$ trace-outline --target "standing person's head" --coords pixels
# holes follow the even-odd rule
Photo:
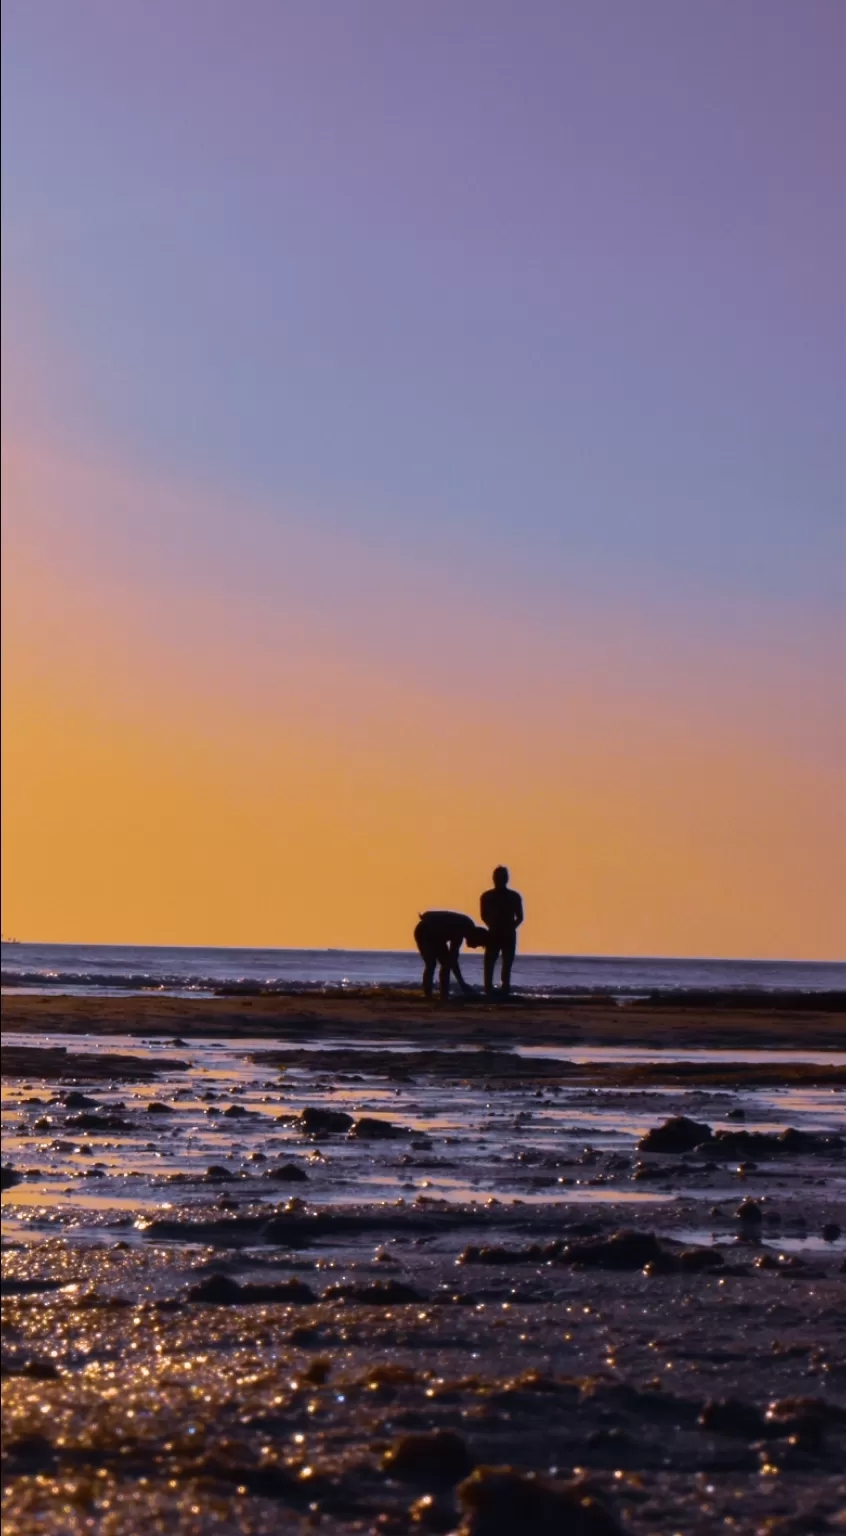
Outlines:
[[[499,889],[507,886],[509,879],[509,870],[504,866],[497,866],[493,872],[493,883],[495,888]]]

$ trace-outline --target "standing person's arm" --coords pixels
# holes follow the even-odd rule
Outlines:
[[[522,899],[519,893],[514,892],[514,911],[515,929],[523,923],[524,919],[524,912]]]

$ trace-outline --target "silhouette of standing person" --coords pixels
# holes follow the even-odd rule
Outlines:
[[[426,997],[432,997],[434,970],[440,965],[439,988],[441,998],[446,999],[449,993],[450,973],[454,974],[465,996],[473,994],[473,989],[465,982],[460,969],[458,958],[463,941],[473,948],[487,943],[488,935],[486,930],[479,928],[469,916],[449,911],[429,911],[422,914],[414,932],[414,938],[424,962],[423,991]]]
[[[487,997],[495,996],[494,969],[497,960],[501,955],[502,996],[507,997],[510,992],[510,977],[516,950],[516,931],[525,918],[521,896],[508,887],[509,870],[499,865],[493,872],[493,888],[482,894],[480,906],[482,919],[489,929],[484,958],[484,986]]]

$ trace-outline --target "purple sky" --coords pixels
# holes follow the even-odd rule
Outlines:
[[[374,677],[387,668],[393,698],[422,690],[441,720],[519,720],[521,751],[546,757],[553,821],[557,786],[545,733],[551,721],[574,760],[592,738],[599,763],[618,754],[621,805],[626,795],[625,741],[654,751],[659,729],[718,742],[725,796],[739,774],[738,826],[779,758],[797,773],[757,844],[793,837],[793,865],[830,913],[836,877],[836,776],[842,772],[846,334],[846,9],[841,0],[559,0],[289,4],[268,0],[5,0],[3,61],[4,423],[26,486],[7,514],[13,538],[29,539],[33,593],[46,589],[36,559],[49,553],[51,581],[98,620],[92,655],[113,645],[124,611],[138,618],[120,686],[138,678],[152,715],[181,658],[207,672],[189,685],[225,710],[272,694],[272,671],[313,663],[321,676],[360,677],[321,696],[323,710],[374,720],[372,742],[388,739],[393,716]],[[665,829],[650,767],[627,815],[632,825],[651,792],[645,846],[665,835],[684,861],[687,834]],[[716,797],[689,837],[706,855],[722,813]],[[445,744],[439,771],[476,785],[485,755],[454,767]],[[573,729],[575,697],[604,716],[603,735]],[[209,665],[217,640],[228,647],[236,683]],[[695,819],[708,776],[678,794]],[[718,944],[745,944],[740,920],[715,932]],[[795,885],[784,873],[784,954]],[[806,954],[819,925],[809,906],[802,921]]]
[[[843,483],[844,329],[843,54],[846,14],[839,3],[750,0],[689,8],[667,3],[482,3],[419,8],[369,2],[336,8],[224,3],[8,2],[6,12],[4,223],[8,305],[24,280],[85,373],[61,403],[65,415],[86,413],[88,430],[168,470],[300,501],[313,515],[416,552],[428,548],[471,562],[482,578],[544,583],[561,595],[595,581],[644,590],[823,603],[835,601]]]

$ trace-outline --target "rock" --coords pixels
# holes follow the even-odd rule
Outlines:
[[[2,1361],[2,1375],[18,1376],[36,1380],[58,1380],[60,1376],[58,1369],[51,1361],[34,1358],[13,1358]]]
[[[383,1305],[404,1304],[421,1301],[425,1299],[414,1287],[394,1279],[388,1279],[365,1283],[342,1283],[329,1286],[323,1293],[322,1300],[351,1300],[370,1305]]]
[[[349,1136],[361,1139],[395,1139],[409,1137],[414,1133],[409,1129],[380,1119],[369,1117],[362,1117],[350,1128]]]
[[[304,1304],[316,1301],[316,1297],[311,1288],[295,1278],[276,1284],[267,1285],[257,1284],[242,1285],[225,1275],[214,1274],[188,1290],[188,1301],[217,1305],[249,1305],[275,1303],[291,1303]]]
[[[162,1102],[154,1101],[147,1104],[147,1114],[166,1115],[175,1113],[173,1107]]]
[[[758,1438],[766,1432],[765,1418],[757,1407],[734,1398],[726,1398],[718,1400],[710,1400],[705,1405],[699,1419],[699,1424],[703,1429],[720,1434],[739,1437],[749,1440]]]
[[[757,1201],[747,1197],[741,1203],[735,1211],[736,1218],[746,1227],[757,1227],[762,1224],[763,1214],[761,1207]]]
[[[764,1419],[770,1433],[776,1438],[795,1437],[801,1449],[820,1452],[824,1445],[826,1420],[830,1416],[829,1405],[819,1399],[807,1398],[788,1398],[771,1402]],[[840,1409],[840,1414],[846,1417]]]
[[[539,1244],[532,1244],[520,1249],[494,1245],[481,1247],[472,1244],[467,1246],[458,1256],[456,1263],[463,1265],[471,1263],[492,1264],[505,1264],[543,1263],[547,1257],[558,1257],[564,1250],[564,1244],[559,1242],[548,1245],[546,1249]]]
[[[625,1270],[642,1268],[648,1263],[661,1260],[666,1254],[653,1232],[619,1231],[606,1240],[587,1241],[568,1244],[564,1247],[561,1257],[563,1263],[581,1266]]]
[[[707,1124],[698,1122],[684,1116],[676,1116],[665,1121],[662,1125],[651,1128],[637,1144],[638,1150],[657,1153],[681,1153],[701,1146],[712,1139],[712,1130]]]
[[[621,1536],[621,1527],[608,1511],[578,1484],[557,1484],[532,1475],[525,1475],[510,1467],[482,1467],[477,1468],[458,1488],[457,1495],[463,1517],[455,1536],[514,1536],[518,1531],[533,1536]]]
[[[690,1272],[695,1273],[710,1269],[715,1269],[723,1267],[725,1261],[722,1252],[716,1248],[699,1247],[682,1250],[678,1255],[678,1264],[682,1272]]]
[[[251,1112],[239,1104],[232,1104],[223,1111],[223,1117],[230,1118],[242,1118],[247,1117]]]
[[[21,1175],[15,1168],[10,1165],[3,1165],[0,1171],[0,1189],[5,1190],[14,1186],[19,1183],[21,1179]]]
[[[824,1224],[822,1231],[822,1236],[825,1241],[829,1243],[834,1243],[840,1238],[842,1229],[838,1224],[833,1222]]]
[[[413,1501],[407,1513],[414,1529],[433,1533],[433,1536],[449,1536],[455,1525],[455,1516],[454,1507],[449,1496],[440,1499],[435,1495],[428,1493]],[[403,1524],[403,1533],[408,1528]]]
[[[666,1166],[639,1162],[634,1167],[631,1177],[635,1181],[658,1181],[667,1179],[672,1176],[673,1170]]]
[[[34,1434],[14,1438],[10,1435],[5,1437],[3,1449],[7,1464],[5,1472],[15,1474],[33,1475],[53,1467],[56,1459],[55,1446],[46,1437]]]
[[[79,1110],[100,1107],[100,1101],[93,1097],[77,1090],[72,1090],[56,1096],[51,1102],[56,1103],[63,1103],[66,1108]]]
[[[65,1124],[69,1128],[92,1131],[127,1131],[133,1129],[131,1122],[125,1119],[118,1114],[105,1111],[99,1113],[91,1112],[83,1112],[69,1116]]]
[[[828,1155],[843,1148],[843,1138],[825,1133],[804,1132],[790,1127],[778,1134],[767,1132],[751,1132],[744,1130],[719,1130],[714,1133],[710,1148],[713,1154],[721,1158],[770,1157],[782,1155]]]
[[[382,1466],[391,1477],[403,1482],[415,1483],[436,1487],[453,1487],[473,1469],[474,1461],[463,1438],[452,1431],[437,1430],[431,1432],[413,1433],[402,1436],[384,1455]]]
[[[298,1117],[298,1123],[301,1129],[309,1134],[320,1133],[342,1133],[350,1130],[354,1123],[353,1117],[342,1111],[330,1110],[314,1106],[307,1106]]]
[[[297,1182],[306,1181],[308,1177],[307,1172],[295,1163],[288,1163],[265,1170],[264,1178],[280,1182]]]
[[[210,1182],[221,1182],[234,1180],[238,1176],[221,1165],[211,1165],[207,1168],[205,1177]]]

